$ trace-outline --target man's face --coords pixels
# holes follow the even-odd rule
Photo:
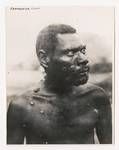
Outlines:
[[[58,43],[55,50],[51,60],[51,64],[50,67],[52,67],[56,73],[56,74],[60,75],[57,77],[62,78],[62,81],[69,85],[74,85],[78,86],[78,85],[86,83],[88,79],[88,72],[89,70],[87,58],[85,52],[86,54],[86,48],[84,44],[81,41],[78,34],[74,33],[75,34],[58,34],[57,37]]]

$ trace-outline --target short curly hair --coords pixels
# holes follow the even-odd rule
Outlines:
[[[36,43],[36,52],[38,56],[38,51],[41,49],[46,50],[44,51],[48,54],[52,52],[53,53],[56,47],[57,41],[58,43],[56,35],[59,34],[72,33],[76,33],[76,29],[75,29],[69,25],[61,24],[54,24],[50,25],[41,30],[39,34],[38,35]]]

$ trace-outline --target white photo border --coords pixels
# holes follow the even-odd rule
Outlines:
[[[2,150],[21,150],[21,149],[25,150],[29,149],[27,150],[51,150],[49,149],[56,150],[54,149],[61,150],[59,149],[68,150],[80,150],[78,149],[85,150],[98,150],[102,149],[114,150],[118,150],[119,148],[119,108],[118,110],[119,104],[118,98],[119,96],[119,91],[118,93],[119,85],[118,77],[119,73],[119,58],[118,60],[119,54],[119,29],[118,30],[119,24],[119,6],[118,2],[114,2],[110,0],[107,2],[103,0],[100,0],[100,3],[92,0],[89,2],[88,0],[80,1],[71,0],[70,2],[64,2],[61,0],[58,3],[48,0],[43,3],[43,0],[42,2],[34,0],[30,0],[26,2],[25,0],[15,0],[8,3],[4,3],[0,10],[0,15],[2,22],[0,29],[2,34],[1,33],[1,37],[0,60],[0,67],[1,69],[0,78],[0,123],[0,148]],[[44,5],[51,6],[57,5],[58,6],[80,5],[81,6],[110,6],[115,7],[115,45],[114,60],[114,64],[113,69],[114,67],[113,73],[114,71],[113,78],[114,91],[115,107],[114,113],[115,127],[115,144],[101,145],[93,144],[95,145],[69,145],[71,144],[65,145],[6,145],[6,107],[7,109],[6,104],[6,57],[5,34],[5,7],[8,6],[32,6],[30,5],[40,6]]]

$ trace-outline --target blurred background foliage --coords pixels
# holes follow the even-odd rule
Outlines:
[[[101,61],[90,66],[90,73],[107,73],[112,72],[112,63],[111,62],[107,62],[109,61],[105,58],[107,57],[103,57],[99,60]]]

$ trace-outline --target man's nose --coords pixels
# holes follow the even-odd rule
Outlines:
[[[84,64],[85,65],[89,62],[87,56],[84,54],[80,52],[78,52],[77,55],[76,60],[75,60],[77,65]]]

